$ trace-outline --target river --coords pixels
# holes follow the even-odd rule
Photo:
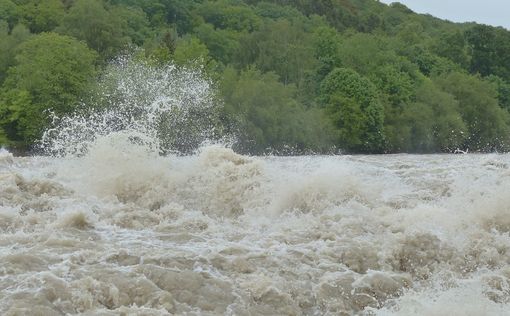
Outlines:
[[[124,144],[110,137],[94,145],[87,154],[79,157],[16,157],[4,150],[0,151],[0,315],[405,315],[510,315],[510,155],[501,154],[254,157],[240,155],[223,146],[206,146],[192,156],[161,156],[149,153],[140,146]]]

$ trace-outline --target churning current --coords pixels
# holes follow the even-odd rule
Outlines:
[[[194,156],[158,156],[130,142],[121,134],[113,133],[94,144],[85,156],[61,158],[39,157],[14,157],[5,150],[0,151],[0,315],[405,315],[510,315],[510,155],[419,155],[271,157],[245,157],[221,146],[205,146]]]

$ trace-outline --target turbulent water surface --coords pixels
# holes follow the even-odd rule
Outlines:
[[[510,155],[398,155],[384,156],[246,157],[219,146],[204,147],[197,155],[185,157],[156,155],[128,142],[121,134],[100,140],[82,157],[55,158],[41,157],[18,158],[5,151],[0,151],[0,314],[7,315],[308,315],[510,315]]]

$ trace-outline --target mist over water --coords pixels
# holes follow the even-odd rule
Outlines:
[[[41,141],[52,156],[16,157],[0,149],[0,314],[5,315],[435,315],[506,315],[510,314],[510,155],[399,155],[351,156],[253,157],[239,155],[223,145],[199,145],[208,139],[217,106],[209,82],[193,71],[126,63],[113,64],[112,77],[105,79],[104,107],[93,112],[59,119]],[[178,123],[193,125],[191,147],[201,147],[191,156],[174,154],[187,145],[179,136]]]

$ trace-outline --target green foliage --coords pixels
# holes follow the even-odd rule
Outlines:
[[[338,57],[342,62],[342,66],[351,68],[363,75],[369,75],[374,73],[383,66],[390,64],[396,65],[397,68],[406,63],[405,59],[397,54],[393,43],[390,39],[383,36],[376,36],[371,34],[357,33],[342,39],[339,48]]]
[[[353,27],[357,25],[356,12],[356,8],[351,4],[349,0],[277,0],[275,2],[281,5],[288,5],[296,8],[305,15],[308,16],[316,15],[325,17],[329,24],[339,30],[343,30],[349,27]]]
[[[318,77],[317,78],[319,82],[330,72],[336,67],[339,67],[341,64],[341,60],[338,52],[340,44],[340,39],[338,33],[334,29],[326,27],[321,27],[316,30],[313,38],[314,56],[318,60],[317,73]]]
[[[179,65],[183,65],[197,62],[201,64],[204,63],[210,62],[209,52],[207,46],[200,42],[200,40],[196,38],[190,38],[180,42],[175,51],[173,55],[173,60]]]
[[[446,58],[438,56],[425,48],[419,45],[415,45],[407,49],[404,53],[409,59],[412,62],[416,65],[421,73],[426,76],[431,77],[447,73],[458,71],[462,71],[461,66]]]
[[[384,120],[384,110],[378,98],[376,88],[368,79],[363,77],[353,70],[344,68],[335,68],[324,80],[321,85],[321,101],[331,114],[341,135],[347,135],[347,137],[340,138],[340,147],[353,151],[370,152],[381,152],[384,148],[384,141],[385,141],[383,124]],[[348,134],[355,132],[355,134],[350,135]]]
[[[87,43],[89,47],[95,50],[105,57],[110,58],[116,54],[131,41],[127,35],[129,29],[119,15],[115,15],[107,11],[101,0],[76,0],[65,17],[61,26],[57,29],[61,33],[72,36]]]
[[[309,62],[311,67],[303,71],[305,80],[301,79],[300,84],[299,94],[301,102],[309,106],[313,106],[315,100],[319,93],[320,88],[320,84],[325,77],[335,68],[342,65],[338,52],[340,41],[338,33],[333,29],[328,27],[320,26],[315,31],[311,39],[311,44],[313,48],[313,58]]]
[[[491,75],[486,79],[494,85],[497,92],[497,97],[500,108],[501,107],[507,110],[508,111],[510,111],[510,83],[507,82],[501,78],[495,75]]]
[[[38,117],[34,113],[31,97],[27,90],[12,89],[7,91],[2,91],[0,98],[0,129],[1,133],[5,139],[1,142],[4,144],[13,143],[22,143],[27,138],[33,137],[38,129],[42,128],[42,121],[37,119]],[[35,118],[36,120],[30,121]]]
[[[437,55],[447,58],[452,61],[461,66],[462,68],[467,69],[469,66],[470,61],[470,57],[468,51],[467,43],[463,34],[458,30],[442,34],[437,41],[435,49]]]
[[[29,0],[20,5],[19,7],[22,23],[28,25],[32,33],[37,33],[51,31],[55,29],[61,23],[64,16],[64,6],[61,0]]]
[[[195,7],[202,1],[198,0],[117,0],[118,3],[127,4],[132,6],[139,7],[146,13],[153,27],[158,28],[162,26],[170,26],[175,27],[178,33],[182,35],[191,32],[193,27],[194,19],[192,12]]]
[[[47,109],[57,114],[69,113],[78,100],[79,96],[86,92],[96,73],[94,63],[97,55],[84,45],[73,38],[52,33],[42,33],[28,40],[19,46],[19,53],[15,56],[16,64],[10,68],[1,93],[0,110],[2,114],[2,124],[4,129],[13,140],[22,141],[33,141],[37,138],[48,119]]]
[[[9,141],[7,136],[5,132],[1,127],[0,129],[0,146],[2,146],[9,145]]]
[[[211,24],[204,23],[194,29],[194,34],[207,46],[212,57],[216,60],[225,64],[231,63],[238,52],[240,35],[238,32],[230,30],[215,29]]]
[[[268,2],[261,2],[256,4],[255,11],[257,15],[263,18],[267,18],[275,20],[283,18],[284,19],[292,21],[298,19],[303,19],[304,17],[296,8],[289,6],[285,5],[279,5],[274,3]]]
[[[147,39],[144,44],[144,50],[146,55],[159,62],[165,63],[170,61],[175,50],[177,43],[178,36],[175,30],[171,29],[162,29],[150,39]]]
[[[274,71],[279,77],[281,81],[285,84],[293,83],[298,85],[304,80],[306,72],[312,69],[314,66],[313,48],[310,44],[310,36],[303,31],[304,26],[298,23],[293,23],[286,20],[279,20],[267,23],[258,31],[252,33],[248,39],[244,41],[241,53],[244,58],[242,65],[256,64],[257,68],[263,71]]]
[[[198,38],[190,37],[179,42],[173,54],[172,59],[177,65],[185,66],[190,67],[204,67],[207,73],[212,75],[218,67],[218,63],[213,59],[209,56],[209,51],[206,45],[202,43]]]
[[[459,103],[459,109],[463,119],[466,124],[469,134],[466,143],[466,147],[476,151],[499,150],[508,150],[510,144],[509,139],[510,135],[510,131],[509,127],[510,117],[509,113],[498,106],[497,93],[492,84],[477,77],[461,73],[452,73],[438,78],[437,81],[443,90],[453,95]]]
[[[206,22],[212,24],[215,28],[224,29],[231,29],[237,31],[244,31],[251,32],[255,30],[260,26],[261,22],[260,18],[255,13],[252,8],[244,4],[225,0],[221,0],[219,1],[206,1],[196,8],[196,14],[200,15]]]
[[[470,70],[475,73],[479,73],[484,76],[492,74],[499,76],[506,80],[510,80],[510,32],[501,28],[497,28],[485,25],[476,25],[465,33],[472,52]]]
[[[20,12],[20,8],[11,0],[0,0],[0,21],[4,21],[7,22],[9,28],[12,28],[18,21]]]
[[[151,33],[147,16],[140,8],[127,7],[123,6],[115,6],[110,8],[109,12],[111,16],[118,17],[120,23],[119,24],[123,29],[124,34],[131,40],[131,42],[137,45],[142,45],[147,37],[149,37]]]
[[[0,84],[4,81],[7,74],[7,69],[14,64],[15,60],[14,60],[16,49],[18,45],[30,37],[30,32],[25,26],[21,25],[16,25],[12,30],[10,34],[8,32],[8,25],[4,22],[0,21]]]
[[[405,45],[414,45],[423,42],[425,34],[423,27],[419,22],[412,21],[405,23],[398,26],[397,38]]]
[[[400,111],[394,111],[387,123],[386,128],[390,146],[389,151],[424,152],[431,152],[442,151],[451,152],[463,147],[467,135],[468,135],[466,126],[461,116],[458,101],[450,94],[440,90],[436,84],[427,78],[420,84],[415,93],[415,101],[399,109]]]
[[[240,150],[256,153],[260,153],[275,150],[280,153],[311,151],[325,151],[330,145],[328,132],[329,126],[322,113],[318,109],[308,110],[295,101],[296,89],[292,86],[284,85],[278,81],[278,77],[273,73],[265,73],[252,69],[238,73],[229,67],[225,72],[222,87],[222,95],[225,100],[225,114],[233,119],[242,139]]]
[[[133,49],[137,58],[156,64],[173,63],[180,67],[203,67],[208,76],[217,82],[225,104],[222,122],[226,128],[234,128],[242,132],[240,150],[256,153],[275,151],[281,152],[326,152],[334,146],[352,152],[450,152],[460,148],[485,151],[510,149],[510,31],[476,23],[457,24],[414,13],[404,5],[397,3],[387,5],[373,0],[22,0],[0,0],[0,143],[29,144],[48,126],[48,110],[61,114],[69,112],[83,96],[98,89],[92,82],[97,70],[107,71],[108,60]]]
[[[370,76],[373,83],[375,83],[378,89],[391,105],[396,106],[403,106],[410,102],[415,93],[415,87],[414,82],[409,73],[406,72],[399,69],[398,65],[387,65],[379,68]]]

